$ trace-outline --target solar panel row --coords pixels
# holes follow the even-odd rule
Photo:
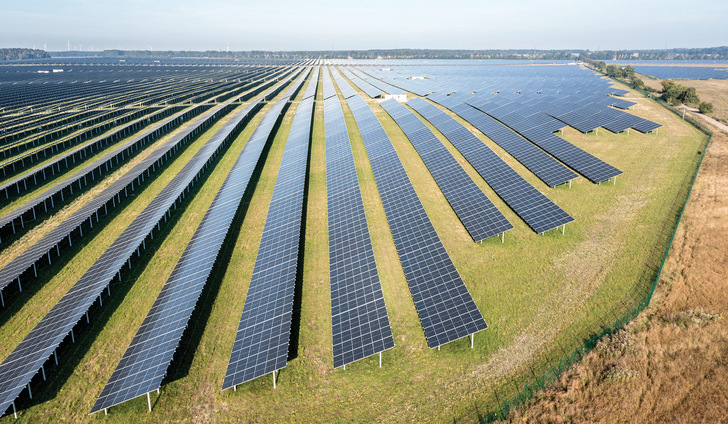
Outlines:
[[[307,93],[316,91],[319,73],[317,69],[296,111],[283,155],[254,267],[252,277],[222,387],[223,390],[230,388],[285,367],[287,363],[299,251],[302,226],[303,199],[314,105],[314,96],[306,97]]]
[[[565,140],[553,134],[553,122],[547,119],[543,123],[531,124],[531,119],[518,114],[511,109],[518,109],[518,106],[503,107],[478,97],[466,100],[468,103],[502,122],[551,155],[591,181],[597,183],[608,180],[621,174],[621,171]],[[595,121],[580,117],[576,112],[568,112],[559,117],[559,119],[580,130],[590,131],[601,126]],[[566,121],[567,117],[574,117]]]
[[[379,88],[375,87],[366,81],[360,78],[349,70],[348,68],[340,67],[339,71],[343,72],[346,77],[361,90],[365,92],[369,97],[374,98],[380,97],[384,94]]]
[[[333,77],[337,84],[344,98],[345,99],[355,95],[357,95],[356,91],[348,84],[337,70],[337,68],[331,68],[332,73]]]
[[[491,187],[503,200],[512,209],[537,233],[542,233],[573,221],[574,219],[531,185],[518,174],[479,139],[459,123],[436,107],[425,103],[415,103],[415,109],[444,135],[460,152]]]
[[[406,107],[394,99],[384,101],[380,104],[395,121],[404,132],[422,159],[451,206],[467,230],[473,240],[477,242],[500,234],[514,227],[498,210],[455,159],[432,131]]]
[[[307,99],[315,96],[318,88],[318,82],[320,74],[320,67],[315,67],[311,79],[311,83],[307,87],[304,93],[302,100],[306,100]]]
[[[387,219],[412,297],[429,347],[434,348],[485,329],[487,325],[435,231],[387,135],[373,112],[359,95],[346,99],[359,128],[372,168]]]
[[[323,69],[322,77],[323,97],[323,101],[337,95],[336,94],[336,90],[333,84],[328,68],[328,67]]]
[[[324,101],[329,254],[334,368],[336,368],[394,347],[393,339],[372,247],[353,155],[341,105],[337,96]]]
[[[469,105],[458,100],[452,96],[442,96],[434,95],[427,98],[444,106],[471,124],[501,147],[549,186],[553,187],[567,183],[579,176],[571,171],[535,145],[487,115]],[[426,106],[427,102],[419,97],[408,102],[408,105],[417,110]]]
[[[161,221],[184,196],[185,192],[191,187],[217,154],[230,142],[260,103],[259,98],[236,113],[220,130],[215,133],[136,218],[61,299],[0,365],[0,411],[5,411],[38,371],[69,333],[73,335],[72,330],[96,300],[100,301],[102,292],[120,272],[122,267],[130,260],[135,251],[139,251],[144,244],[146,238]],[[287,80],[270,90],[268,94],[282,88]]]
[[[402,95],[407,93],[399,88],[372,77],[366,74],[358,69],[354,68],[347,68],[354,74],[371,85],[379,89],[383,92],[393,95]]]
[[[159,388],[204,286],[212,269],[252,175],[267,144],[274,126],[278,121],[290,97],[283,97],[265,115],[236,161],[188,244],[149,312],[92,408],[93,413],[132,399]]]

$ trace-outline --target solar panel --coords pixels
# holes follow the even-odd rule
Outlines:
[[[458,122],[437,108],[433,107],[419,107],[418,112],[442,133],[461,153],[491,187],[503,200],[512,209],[537,233],[542,233],[573,221],[574,219],[526,181],[480,140]]]
[[[141,326],[91,410],[94,413],[150,392],[160,387],[166,372],[215,261],[263,150],[268,143],[273,128],[279,120],[289,98],[284,96],[268,111],[243,149],[213,201]],[[295,83],[291,89],[297,88]]]
[[[365,145],[388,222],[414,303],[429,347],[434,348],[488,328],[485,322],[433,227],[387,135],[373,112],[359,95],[346,100],[350,106]]]
[[[327,66],[323,71],[323,84],[322,82],[323,90],[323,100],[336,96],[336,90],[334,86],[329,72],[329,68]]]
[[[294,293],[300,241],[304,188],[314,102],[314,96],[303,99],[297,109],[288,138],[276,182],[243,310],[222,388],[224,390],[285,367],[288,357]],[[316,89],[318,78],[317,71],[307,90]]]
[[[338,97],[331,97],[324,101],[329,254],[334,369],[394,347],[393,339],[372,247],[352,151],[342,110]]]
[[[403,131],[417,151],[451,206],[469,233],[472,239],[477,242],[500,234],[513,228],[512,224],[504,217],[471,178],[435,135],[427,128],[425,124],[403,105],[394,99],[384,101],[380,104],[397,123]]]
[[[5,411],[38,371],[45,362],[97,299],[135,252],[140,249],[146,238],[194,182],[214,155],[218,153],[224,145],[230,142],[260,101],[257,99],[240,111],[212,136],[183,168],[163,189],[60,300],[41,320],[0,365],[0,410]],[[282,84],[270,91],[281,90]]]

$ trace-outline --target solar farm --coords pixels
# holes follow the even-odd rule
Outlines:
[[[198,59],[57,59],[0,64],[0,421],[110,420],[114,422],[203,421],[473,421],[492,402],[495,389],[542,366],[575,345],[613,309],[631,304],[657,266],[652,253],[666,249],[665,229],[675,226],[673,207],[685,200],[685,180],[693,174],[707,137],[648,99],[581,66],[569,62]]]

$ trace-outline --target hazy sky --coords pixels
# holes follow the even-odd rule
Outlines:
[[[614,0],[607,2],[583,0],[501,0],[399,1],[373,0],[353,2],[342,0],[275,1],[181,0],[140,1],[72,0],[68,1],[0,0],[0,47],[43,47],[45,42],[48,50],[66,50],[68,41],[76,48],[101,50],[110,48],[172,50],[224,50],[228,43],[231,50],[311,50],[389,48],[507,49],[512,48],[563,49],[633,49],[691,47],[709,47],[728,45],[728,0],[630,0]]]

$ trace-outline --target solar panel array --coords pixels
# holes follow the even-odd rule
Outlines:
[[[354,159],[341,106],[338,97],[330,97],[324,101],[328,222],[329,258],[331,297],[333,349],[333,361],[336,368],[394,347],[394,343],[375,261],[358,180]]]
[[[333,77],[337,84],[344,98],[345,99],[357,95],[357,93],[344,79],[336,68],[331,68]]]
[[[347,68],[354,74],[371,85],[377,88],[383,92],[393,95],[402,95],[407,93],[399,88],[372,77],[355,68]]]
[[[478,138],[459,123],[435,106],[422,103],[415,103],[415,109],[444,135],[461,153],[490,186],[501,198],[512,209],[537,233],[542,233],[573,221],[572,217],[532,186],[510,167]]]
[[[208,106],[201,105],[190,108],[183,112],[172,116],[112,150],[35,196],[26,202],[18,206],[11,212],[0,218],[0,232],[7,234],[14,233],[22,226],[26,231],[35,225],[36,209],[46,211],[62,207],[68,198],[73,196],[74,186],[78,186],[77,192],[81,191],[83,186],[96,183],[96,173],[100,177],[110,169],[115,169],[132,157],[134,151],[139,150],[193,117],[206,110]],[[14,193],[24,193],[29,179],[34,180],[53,176],[57,167],[60,171],[60,163],[69,161],[67,155],[63,156],[34,172],[30,176],[24,175],[5,184],[0,190],[8,190],[14,186]],[[79,161],[93,151],[95,145],[86,145],[90,150],[79,154]],[[20,188],[22,182],[23,189]]]
[[[216,132],[121,234],[112,244],[73,286],[41,320],[0,365],[0,410],[5,411],[64,339],[69,334],[91,306],[115,277],[120,274],[121,269],[142,246],[146,238],[184,195],[185,191],[194,183],[212,160],[236,135],[239,130],[259,104],[260,97],[235,114],[221,129]],[[269,91],[281,90],[284,82]]]
[[[315,94],[318,83],[318,68],[296,111],[283,155],[254,267],[252,276],[222,387],[223,390],[243,383],[285,367],[287,363],[301,232],[303,201],[314,101],[310,93]]]
[[[374,86],[368,82],[360,78],[356,75],[346,68],[338,68],[347,78],[361,90],[365,92],[369,97],[374,98],[380,97],[384,94],[380,89]]]
[[[639,73],[656,77],[662,79],[690,79],[697,80],[720,79],[728,79],[728,69],[725,65],[716,67],[710,66],[662,66],[634,65],[635,71]]]
[[[47,256],[47,261],[51,263],[51,251],[60,254],[60,245],[65,244],[67,239],[69,244],[72,233],[77,230],[82,233],[84,223],[88,221],[92,228],[94,215],[99,221],[99,213],[105,214],[121,202],[122,196],[126,197],[133,193],[135,185],[139,185],[154,172],[171,158],[178,154],[182,147],[207,128],[223,115],[235,108],[235,102],[245,98],[275,83],[271,81],[262,84],[258,88],[223,103],[206,113],[195,123],[176,135],[154,151],[133,168],[53,229],[11,261],[0,270],[0,296],[4,288],[15,280],[19,281],[23,273],[33,268],[35,273],[36,264]]]
[[[493,204],[430,129],[406,107],[394,99],[384,101],[380,104],[395,121],[403,131],[417,151],[451,206],[467,230],[473,240],[477,242],[500,234],[514,227]]]
[[[452,96],[435,96],[427,97],[431,100],[444,106],[471,124],[501,147],[549,186],[553,187],[567,183],[579,176],[571,171],[535,145],[500,123],[494,119],[469,105],[458,100]],[[408,105],[417,110],[427,107],[428,103],[419,97],[409,101]]]
[[[91,414],[148,393],[160,387],[181,338],[210,273],[262,153],[267,144],[274,126],[278,121],[290,97],[283,97],[268,111],[243,149],[214,199],[142,324],[92,408]]]
[[[387,135],[373,112],[360,96],[354,96],[347,100],[358,126],[370,160],[375,179],[389,225],[407,282],[429,347],[434,348],[485,329],[487,325],[435,231]]]
[[[621,174],[620,170],[599,159],[553,133],[556,124],[552,120],[545,116],[535,107],[531,110],[519,103],[511,103],[495,102],[492,95],[476,96],[465,101],[468,103],[507,125],[533,143],[594,183],[605,181]],[[600,126],[598,122],[582,116],[573,111],[569,111],[554,116],[580,130],[590,131]]]
[[[576,66],[502,66],[452,67],[432,66],[410,67],[399,66],[380,69],[369,67],[365,71],[374,78],[422,96],[434,94],[440,97],[454,93],[459,100],[480,107],[476,102],[486,102],[502,108],[497,119],[507,125],[514,123],[529,128],[540,126],[552,132],[566,126],[555,121],[554,117],[583,132],[588,132],[614,122],[619,114],[619,121],[634,123],[631,127],[643,132],[658,128],[659,124],[611,108],[626,109],[635,103],[614,96],[622,96],[629,92],[611,86],[609,81],[601,78],[593,72]]]
[[[211,104],[194,106],[182,115],[176,115],[165,120],[109,152],[102,157],[69,176],[64,177],[48,189],[23,204],[19,205],[11,212],[0,219],[0,234],[5,235],[15,234],[21,230],[26,231],[36,225],[36,209],[42,208],[44,212],[62,207],[74,193],[74,186],[78,185],[77,193],[82,187],[97,183],[96,172],[100,176],[130,159],[133,150],[137,150],[176,126],[209,108]],[[131,124],[119,126],[104,136],[75,150],[62,155],[37,168],[19,178],[14,180],[15,192],[19,193],[37,184],[42,184],[47,177],[69,167],[69,161],[74,162],[88,156],[88,154],[119,139],[132,130],[146,125],[155,119],[150,116]],[[222,102],[241,92],[242,88],[235,89],[205,99]],[[280,75],[280,70],[271,73],[255,74],[250,76],[270,76]],[[253,92],[275,82],[272,80],[252,90]],[[4,184],[2,189],[8,198],[8,184]],[[176,108],[168,108],[165,113],[171,112]],[[250,88],[250,84],[243,87]]]

